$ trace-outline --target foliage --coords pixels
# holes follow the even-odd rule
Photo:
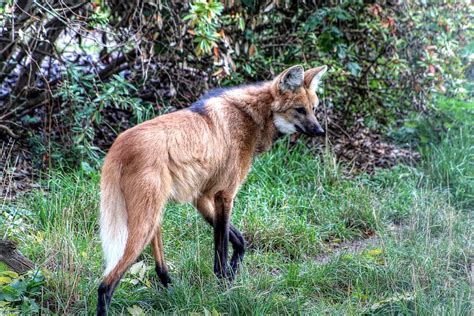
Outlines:
[[[199,0],[190,5],[189,15],[185,16],[183,20],[190,20],[190,25],[195,29],[187,31],[194,36],[194,40],[197,45],[195,50],[196,56],[200,57],[204,54],[209,54],[212,48],[216,48],[217,47],[216,43],[221,35],[217,33],[219,25],[219,18],[224,6],[219,1],[209,0],[211,1]]]
[[[474,101],[464,101],[454,98],[447,98],[440,95],[436,95],[436,100],[429,115],[422,113],[413,112],[402,119],[399,119],[399,126],[394,126],[388,131],[387,136],[398,143],[408,145],[415,148],[420,145],[425,147],[431,144],[439,144],[448,131],[461,129],[459,128],[469,129],[474,123],[473,119],[474,115]]]
[[[95,144],[96,132],[104,122],[104,113],[115,109],[131,112],[131,123],[126,123],[124,127],[118,126],[113,127],[122,129],[133,124],[137,124],[154,116],[153,107],[135,96],[137,89],[121,76],[114,75],[110,81],[104,82],[97,82],[94,76],[90,74],[85,74],[71,66],[68,70],[67,78],[59,87],[57,96],[68,113],[63,116],[65,120],[62,124],[64,128],[70,129],[71,133],[64,135],[72,139],[63,139],[60,143],[67,143],[72,142],[72,147],[59,153],[58,158],[67,159],[78,159],[82,164],[89,163],[96,167],[101,164],[102,151]]]
[[[245,23],[254,26],[244,30],[244,36],[235,36],[235,47],[231,52],[236,71],[242,75],[242,81],[249,81],[252,77],[269,78],[259,69],[269,69],[272,74],[282,69],[276,65],[287,65],[304,62],[309,66],[328,64],[330,69],[324,90],[326,103],[353,115],[364,118],[373,127],[390,125],[400,112],[412,109],[425,109],[434,90],[459,97],[468,93],[461,87],[462,72],[469,63],[459,52],[469,39],[464,30],[466,24],[472,23],[472,10],[466,5],[456,3],[440,5],[424,5],[420,3],[402,3],[398,5],[382,4],[367,4],[361,1],[344,1],[339,4],[325,4],[317,7],[297,6],[286,7],[294,12],[290,26],[287,11],[274,8],[252,16],[253,23]],[[242,52],[238,47],[249,47]],[[225,26],[230,28],[232,23]]]
[[[18,311],[23,314],[39,313],[40,308],[37,303],[42,299],[41,294],[43,293],[42,288],[44,284],[44,277],[40,271],[31,272],[24,276],[19,276],[16,272],[10,271],[0,271],[0,310],[4,313],[11,313],[13,314]]]
[[[85,156],[96,162],[101,155],[100,150],[108,147],[116,134],[124,127],[123,122],[131,118],[131,124],[139,122],[152,107],[157,111],[188,106],[210,87],[221,85],[225,86],[270,79],[278,72],[295,63],[301,63],[308,67],[328,64],[330,69],[325,81],[323,105],[335,113],[344,113],[347,127],[356,119],[362,119],[369,128],[386,129],[410,112],[431,110],[433,92],[460,98],[472,97],[472,84],[465,80],[472,71],[472,6],[461,1],[443,3],[392,1],[374,3],[361,1],[240,1],[223,4],[219,1],[161,2],[139,1],[132,3],[115,0],[84,2],[49,0],[43,5],[27,6],[32,0],[3,5],[5,30],[0,43],[8,43],[1,56],[0,131],[11,136],[26,137],[43,162],[51,163],[62,154],[60,148],[72,147],[74,152],[63,160],[79,162]],[[108,117],[101,125],[96,113]],[[21,23],[14,23],[17,17]]]

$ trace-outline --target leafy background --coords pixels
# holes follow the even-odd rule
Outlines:
[[[229,1],[162,2],[98,0],[74,2],[49,0],[42,4],[24,0],[16,6],[7,1],[0,7],[4,29],[1,42],[0,75],[0,131],[5,139],[15,137],[19,146],[29,148],[36,167],[85,162],[95,167],[119,131],[159,113],[188,106],[206,90],[215,86],[227,86],[270,79],[280,71],[293,64],[303,64],[306,68],[326,64],[330,69],[322,91],[326,118],[351,135],[350,127],[358,120],[364,127],[383,132],[400,126],[409,113],[433,110],[433,93],[462,98],[472,97],[472,30],[473,12],[468,2],[458,1],[435,2],[387,1],[377,3],[362,1]]]

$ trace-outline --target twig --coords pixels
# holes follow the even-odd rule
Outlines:
[[[8,127],[6,125],[0,124],[0,129],[2,129],[6,131],[10,136],[14,138],[18,138],[18,135],[17,135]]]

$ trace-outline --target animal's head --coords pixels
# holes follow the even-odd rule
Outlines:
[[[294,66],[284,71],[273,80],[273,92],[275,96],[275,101],[272,105],[273,119],[275,125],[278,131],[287,134],[291,134],[297,131],[310,136],[324,135],[325,132],[317,120],[313,110],[319,105],[319,100],[316,94],[316,91],[320,82],[321,78],[327,70],[327,66],[322,66],[304,71],[303,66]]]

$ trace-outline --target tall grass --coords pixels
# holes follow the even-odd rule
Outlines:
[[[452,131],[449,131],[443,140],[438,144],[424,151],[425,160],[423,166],[433,185],[438,187],[441,190],[447,190],[450,194],[453,203],[460,208],[473,211],[474,205],[474,125],[464,125]]]

